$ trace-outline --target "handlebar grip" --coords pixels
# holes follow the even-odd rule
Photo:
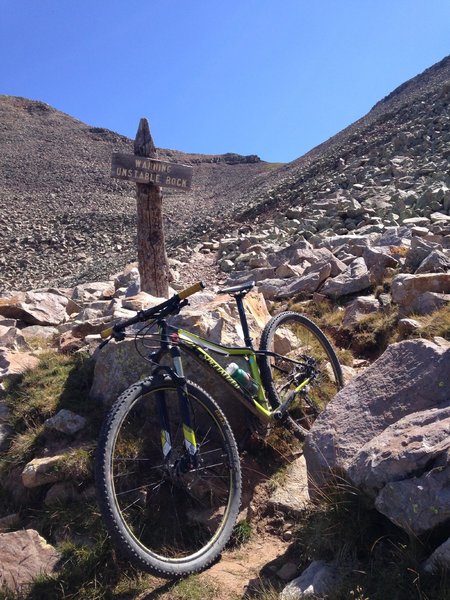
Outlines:
[[[206,287],[204,283],[201,281],[179,292],[178,295],[179,299],[182,300],[202,290]]]

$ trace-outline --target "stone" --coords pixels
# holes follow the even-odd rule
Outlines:
[[[434,250],[438,250],[442,251],[442,247],[438,244],[429,240],[417,236],[412,238],[410,247],[405,257],[405,263],[404,265],[405,269],[415,272],[420,265],[428,256]]]
[[[306,570],[297,578],[293,580],[285,587],[280,595],[280,600],[299,600],[305,598],[316,598],[326,596],[336,585],[338,578],[338,573],[335,565],[322,560],[317,560],[312,562]]]
[[[409,309],[413,314],[423,315],[430,314],[439,309],[450,304],[450,294],[440,294],[433,292],[425,292],[425,293],[418,295],[410,305]]]
[[[398,321],[397,325],[400,337],[402,339],[415,332],[419,330],[423,326],[420,322],[415,319],[407,318],[403,318]]]
[[[78,285],[74,288],[71,299],[77,302],[85,303],[100,299],[112,298],[115,293],[115,286],[113,281],[106,282],[94,282]]]
[[[73,435],[75,434],[86,426],[87,420],[83,417],[66,409],[61,409],[58,413],[44,422],[44,424],[47,429],[51,429],[67,435]]]
[[[289,581],[293,579],[298,572],[298,567],[296,563],[288,562],[283,565],[276,573],[277,577],[278,577],[284,581]],[[284,540],[287,541],[289,540]]]
[[[4,299],[0,298],[0,315],[20,320],[30,325],[57,325],[64,322],[67,318],[66,308],[69,301],[65,296],[51,293],[28,292],[26,293],[20,293],[8,299]]]
[[[126,288],[125,297],[131,297],[135,296],[140,293],[141,289],[140,288],[140,275],[139,271],[137,267],[130,268],[128,275],[128,284]],[[176,277],[174,275],[174,280]]]
[[[375,500],[375,508],[397,525],[412,535],[421,535],[447,523],[450,518],[450,468],[440,467],[429,470],[420,476],[387,483],[379,493]]]
[[[426,273],[437,273],[441,272],[446,273],[450,271],[450,258],[443,252],[439,250],[435,249],[426,256],[415,271],[415,274]]]
[[[7,449],[9,445],[10,439],[13,432],[12,428],[8,425],[4,423],[0,423],[0,451],[3,451]]]
[[[450,568],[450,538],[436,548],[427,560],[423,563],[422,568],[424,572],[429,573],[434,573],[438,571],[448,571]]]
[[[384,251],[380,248],[373,248],[366,246],[363,251],[363,257],[368,269],[370,269],[375,266],[384,269],[388,267],[394,268],[398,265],[398,261],[396,258]]]
[[[407,340],[389,346],[382,356],[349,383],[330,401],[325,409],[317,418],[305,442],[304,451],[310,478],[320,485],[324,481],[329,479],[335,473],[341,474],[346,472],[362,447],[392,424],[410,414],[431,409],[449,400],[448,389],[450,366],[450,348],[425,340]]]
[[[381,309],[380,302],[372,295],[367,296],[362,296],[357,298],[348,305],[345,310],[345,314],[342,323],[343,326],[348,327],[354,325],[363,319],[367,315],[377,312]]]
[[[430,292],[447,294],[450,293],[450,273],[423,274],[413,275],[403,273],[398,275],[393,279],[391,288],[392,302],[399,304],[401,317],[410,315],[414,310],[417,296],[426,292]]]
[[[73,334],[70,330],[60,335],[58,342],[58,348],[61,353],[70,353],[75,352],[82,349],[85,345],[83,339],[75,336]]]
[[[371,284],[368,270],[363,258],[358,256],[348,267],[347,270],[336,277],[328,279],[320,289],[320,292],[332,298],[337,299],[341,297],[362,291],[370,287]]]
[[[3,378],[19,375],[29,369],[35,368],[39,364],[39,359],[31,353],[10,351],[0,352],[0,380]]]
[[[347,470],[352,482],[365,492],[368,496],[374,497],[389,483],[409,478],[422,472],[426,469],[432,470],[432,464],[436,465],[445,463],[450,446],[448,435],[450,428],[450,403],[441,407],[433,408],[410,414],[398,420],[373,437],[364,445],[360,449],[350,462]]]
[[[19,513],[12,513],[0,518],[0,533],[2,533],[6,532],[11,528],[15,527],[18,523],[20,521],[20,517]]]
[[[262,294],[266,300],[272,300],[278,297],[280,292],[286,284],[288,280],[280,279],[269,279],[258,282],[258,292]]]
[[[22,472],[22,483],[27,488],[35,488],[50,483],[54,483],[63,480],[65,477],[64,469],[62,467],[65,457],[64,455],[55,455],[55,456],[39,458],[35,458],[26,465]]]
[[[69,482],[58,482],[53,484],[47,492],[44,499],[44,505],[51,506],[68,502],[68,501],[79,500],[79,495],[73,483]]]
[[[55,571],[61,557],[54,547],[48,544],[35,530],[29,529],[8,533],[0,533],[0,589],[5,588],[17,594],[25,594],[28,586],[32,584],[33,580],[40,575],[52,575]]]
[[[309,296],[312,295],[331,274],[331,263],[324,264],[318,270],[310,272],[308,274],[298,278],[294,278],[283,286],[274,297],[281,299],[292,297],[292,296],[301,294]]]
[[[309,495],[306,462],[303,456],[301,456],[288,465],[282,484],[278,485],[269,498],[268,505],[276,510],[281,511],[290,515],[300,515],[308,505],[310,500]]]
[[[125,309],[130,310],[135,312],[156,306],[167,299],[164,298],[159,298],[142,291],[135,296],[125,298],[122,302],[122,307]]]
[[[26,341],[28,342],[35,339],[40,340],[50,340],[59,334],[57,327],[49,326],[32,325],[22,329],[21,332]]]
[[[304,268],[297,265],[291,265],[287,263],[283,263],[283,264],[276,268],[274,275],[276,278],[287,279],[285,278],[300,277],[304,272]]]
[[[29,350],[30,349],[21,331],[15,327],[7,327],[3,326],[0,321],[0,347],[8,348],[14,350],[25,349]]]

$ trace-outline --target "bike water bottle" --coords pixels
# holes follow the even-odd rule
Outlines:
[[[243,369],[239,367],[236,363],[230,363],[226,369],[226,371],[230,376],[253,396],[257,396],[259,388],[259,386],[255,380]]]

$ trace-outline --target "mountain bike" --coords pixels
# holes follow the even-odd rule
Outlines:
[[[188,304],[188,297],[205,287],[200,282],[178,293],[157,306],[138,312],[133,318],[119,322],[102,333],[104,344],[111,340],[122,341],[125,337],[125,329],[139,323],[146,323],[134,336],[143,342],[151,368],[150,375],[130,387],[116,400],[102,426],[96,457],[96,481],[99,504],[104,521],[114,542],[138,567],[159,576],[180,577],[202,570],[216,560],[230,538],[238,517],[241,493],[241,477],[239,451],[228,421],[218,404],[198,383],[186,379],[183,368],[183,354],[188,354],[209,368],[233,398],[237,399],[263,427],[275,425],[290,430],[297,439],[303,441],[316,415],[343,385],[342,371],[334,350],[324,334],[312,321],[297,312],[284,311],[271,318],[263,330],[258,351],[254,349],[245,312],[244,299],[255,282],[222,289],[219,293],[232,295],[236,300],[245,347],[228,347],[210,341],[184,329],[169,324],[168,319]],[[241,363],[228,368],[220,364],[231,359]]]

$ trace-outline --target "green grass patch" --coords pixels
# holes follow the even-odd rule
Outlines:
[[[327,596],[328,600],[411,600],[415,598],[422,600],[448,600],[450,596],[450,580],[445,573],[425,577],[421,572],[421,565],[432,549],[425,540],[410,537],[402,530],[396,527],[374,509],[368,508],[364,498],[354,489],[343,481],[336,480],[334,484],[318,490],[318,496],[296,525],[295,534],[295,547],[302,572],[314,560],[338,561],[341,580]]]
[[[246,519],[242,519],[235,525],[229,543],[229,547],[234,549],[240,547],[249,542],[252,535],[253,529],[251,523]]]
[[[221,591],[219,586],[217,583],[207,579],[198,575],[192,575],[174,585],[167,596],[163,596],[169,600],[198,600],[213,599],[218,597]]]

